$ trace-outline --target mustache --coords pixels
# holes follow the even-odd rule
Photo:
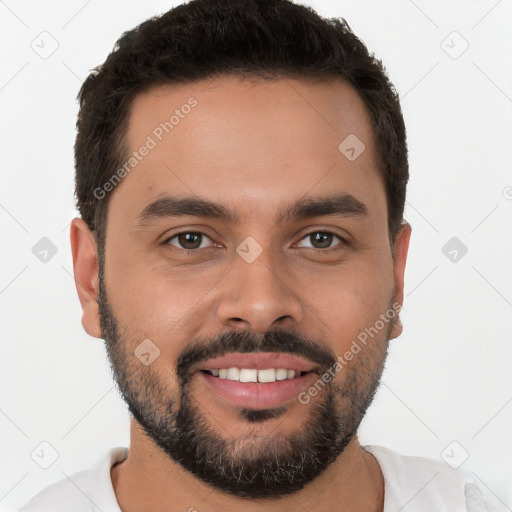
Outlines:
[[[182,350],[176,364],[176,372],[179,379],[185,385],[199,365],[210,359],[223,356],[233,352],[247,353],[270,352],[278,352],[301,356],[319,365],[322,373],[335,364],[337,360],[334,351],[322,341],[315,340],[304,334],[281,328],[277,328],[260,335],[251,331],[230,331],[223,333],[216,337],[209,337],[197,338]]]

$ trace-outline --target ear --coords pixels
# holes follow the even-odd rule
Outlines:
[[[404,277],[410,238],[412,230],[411,225],[404,221],[401,226],[395,240],[393,255],[394,285],[394,289],[395,293],[394,298],[394,303],[399,305],[400,309],[402,307],[404,295]],[[391,334],[391,339],[395,338],[401,335],[403,328],[399,315],[399,308],[397,311],[397,316]]]
[[[97,301],[99,290],[97,248],[94,235],[83,220],[79,218],[74,218],[71,224],[70,237],[73,259],[73,264],[75,283],[82,309],[82,324],[86,332],[90,335],[97,338],[101,338],[101,332]]]

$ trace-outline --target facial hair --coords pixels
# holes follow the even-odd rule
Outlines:
[[[215,426],[200,409],[193,397],[193,373],[190,369],[200,362],[232,352],[282,352],[301,355],[319,365],[319,378],[336,365],[336,356],[330,347],[322,341],[311,339],[303,333],[282,329],[267,331],[262,337],[251,331],[230,331],[213,338],[198,338],[190,342],[182,351],[176,362],[177,389],[171,392],[167,389],[153,365],[145,366],[134,356],[133,351],[141,340],[135,341],[117,320],[107,299],[101,258],[99,264],[99,295],[98,299],[100,323],[112,372],[120,392],[130,412],[149,438],[169,457],[200,480],[223,492],[246,499],[274,499],[297,492],[327,469],[343,452],[356,433],[358,427],[378,388],[386,357],[388,343],[394,320],[389,322],[385,336],[371,341],[341,371],[346,372],[344,383],[340,385],[331,380],[308,405],[298,419],[299,429],[293,434],[278,433],[264,438],[251,431],[243,437],[225,439],[217,432]],[[252,424],[287,414],[288,406],[265,409],[238,408],[240,420]]]

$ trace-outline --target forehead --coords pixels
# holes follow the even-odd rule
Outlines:
[[[233,209],[241,209],[245,218],[270,214],[276,207],[309,195],[319,195],[329,192],[347,192],[375,206],[380,213],[386,216],[384,187],[376,166],[377,159],[369,116],[362,100],[356,91],[344,81],[314,83],[292,79],[242,81],[236,76],[228,76],[185,84],[171,84],[155,87],[135,97],[129,112],[126,140],[133,165],[126,166],[127,174],[111,196],[113,207],[122,207],[129,218],[133,218],[150,201],[163,194],[205,197],[220,203],[229,203]]]

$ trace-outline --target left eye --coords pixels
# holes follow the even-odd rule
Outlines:
[[[329,232],[317,231],[319,232],[314,232],[307,235],[300,242],[309,241],[311,245],[299,245],[299,246],[318,249],[324,249],[332,247],[332,243],[334,239],[338,239],[338,243],[333,245],[339,245],[343,240],[339,236]]]

